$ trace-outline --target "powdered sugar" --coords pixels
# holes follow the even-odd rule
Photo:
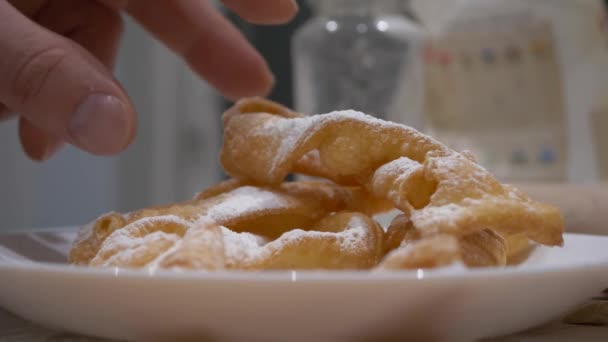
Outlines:
[[[174,243],[179,240],[190,226],[190,223],[174,215],[165,215],[167,216],[145,217],[140,219],[122,228],[115,231],[108,236],[102,244],[97,256],[106,259],[106,264],[115,262],[116,259],[125,260],[132,258],[134,254],[138,252],[141,246],[150,245],[160,245],[162,241],[172,241],[168,244]],[[176,232],[165,232],[160,229],[154,231],[160,223],[175,223]],[[147,232],[143,227],[151,227]]]
[[[461,155],[455,152],[444,156],[431,157],[432,165],[435,174],[439,175],[441,179],[445,181],[458,182],[462,183],[463,181],[474,182],[478,187],[486,184],[490,175],[484,168]]]
[[[222,230],[224,242],[224,248],[227,264],[236,264],[250,261],[260,257],[263,252],[261,248],[267,241],[263,237],[249,233],[238,233],[222,226]]]
[[[263,210],[285,208],[289,207],[289,203],[274,192],[251,186],[245,186],[236,189],[228,193],[225,200],[209,208],[207,215],[213,219],[219,221],[226,221],[252,212],[256,212]]]
[[[445,226],[454,228],[455,219],[462,215],[462,213],[465,209],[463,206],[451,203],[439,206],[430,206],[425,208],[424,211],[418,211],[414,212],[411,219],[414,221],[417,226],[424,227],[438,227]]]
[[[340,234],[340,243],[341,250],[346,251],[355,251],[360,250],[364,248],[367,240],[370,238],[365,236],[369,234],[369,230],[365,228],[365,223],[358,217],[352,217],[348,224],[348,228]]]
[[[273,136],[276,139],[281,139],[279,143],[279,147],[273,160],[272,169],[277,168],[277,162],[285,159],[288,155],[292,153],[293,149],[297,147],[299,140],[306,136],[305,133],[313,123],[312,117],[301,117],[303,118],[282,119],[280,120],[267,122],[261,126],[265,135]]]
[[[184,257],[192,257],[192,262],[202,269],[241,268],[262,264],[271,257],[280,257],[284,250],[290,255],[294,250],[285,247],[301,244],[304,249],[295,249],[305,254],[305,248],[317,246],[323,250],[330,245],[339,250],[342,254],[352,256],[368,253],[373,246],[369,242],[375,238],[366,222],[360,217],[351,217],[346,228],[338,232],[326,231],[307,231],[299,229],[290,230],[271,242],[260,236],[249,233],[239,233],[215,224],[209,217],[203,216],[195,222],[188,222],[174,215],[142,218],[112,233],[104,243],[92,265],[117,266],[144,266],[152,270],[159,268],[165,259],[183,249],[185,252]],[[205,251],[216,250],[217,252],[205,253]],[[197,248],[202,248],[201,253],[196,252]],[[206,231],[204,225],[210,225]],[[212,257],[218,256],[217,260]]]
[[[376,172],[385,172],[391,174],[399,175],[400,177],[404,174],[410,174],[419,169],[422,165],[416,161],[410,159],[406,157],[401,157],[383,165]]]
[[[263,135],[275,137],[275,139],[281,139],[279,143],[279,147],[272,161],[271,170],[275,170],[281,162],[285,161],[287,157],[296,149],[301,142],[307,138],[325,124],[342,121],[354,121],[363,122],[372,127],[385,127],[389,126],[409,129],[418,134],[418,132],[408,127],[400,125],[371,116],[355,110],[341,110],[319,115],[315,115],[303,117],[274,120],[269,120],[260,126]],[[381,139],[386,139],[382,136]]]
[[[361,121],[374,125],[396,125],[398,124],[389,121],[383,120],[379,118],[363,113],[359,111],[349,109],[347,110],[342,110],[334,111],[316,117],[324,117],[324,119],[329,121],[334,120],[343,120],[345,119]]]
[[[100,251],[99,255],[104,255],[106,250],[112,255],[104,261],[106,265],[121,264],[128,264],[139,256],[148,255],[152,262],[158,255],[175,244],[179,242],[180,236],[173,234],[167,234],[163,232],[157,231],[141,237],[134,237],[127,234],[123,235],[121,234],[112,235],[112,239],[105,240],[110,243],[104,245]],[[122,232],[121,230],[116,232]]]
[[[314,231],[298,229],[293,229],[283,234],[280,238],[269,243],[268,246],[272,249],[276,250],[281,249],[283,245],[296,243],[305,239],[318,240],[336,239],[339,244],[339,248],[342,252],[346,253],[360,250],[364,248],[367,241],[370,239],[368,230],[364,222],[363,223],[359,217],[353,217],[349,222],[347,227],[344,231],[336,232]]]
[[[109,212],[98,217],[93,221],[86,224],[80,228],[74,241],[74,244],[78,244],[84,241],[94,239],[96,223],[103,219],[104,217],[115,214],[114,212]]]
[[[222,231],[224,240],[224,247],[227,265],[233,265],[254,263],[258,262],[272,253],[275,253],[282,250],[285,246],[299,243],[304,240],[332,241],[336,241],[342,253],[355,253],[366,248],[366,244],[371,237],[369,232],[364,222],[359,217],[353,217],[349,222],[348,227],[343,231],[337,232],[310,231],[299,229],[293,229],[283,234],[277,239],[270,242],[264,238],[260,236],[248,233],[239,233],[232,231],[228,228],[222,227]]]

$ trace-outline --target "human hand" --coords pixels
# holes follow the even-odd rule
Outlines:
[[[212,84],[228,99],[267,94],[273,86],[273,77],[262,57],[252,48],[241,34],[206,0],[0,0],[0,120],[18,115],[20,140],[25,152],[31,159],[40,161],[48,159],[66,142],[95,155],[111,155],[124,150],[133,140],[136,129],[136,113],[125,91],[113,76],[112,71],[122,27],[120,13],[124,11],[185,60],[193,70]],[[279,24],[289,21],[297,11],[295,0],[223,0],[224,5],[246,20],[256,24]]]

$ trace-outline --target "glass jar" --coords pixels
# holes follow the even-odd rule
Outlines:
[[[306,114],[316,114],[345,109],[352,109],[382,118],[386,117],[398,91],[400,79],[407,76],[415,55],[415,47],[421,36],[421,31],[416,23],[406,15],[402,7],[403,1],[391,0],[322,0],[312,2],[315,15],[295,33],[292,44],[292,51],[294,70],[295,109]]]

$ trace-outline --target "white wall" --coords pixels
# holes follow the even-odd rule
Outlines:
[[[118,76],[132,97],[139,115],[140,124],[137,139],[127,152],[121,156],[118,168],[120,193],[118,201],[120,210],[129,210],[156,204],[180,200],[190,197],[201,188],[217,180],[220,176],[218,160],[218,151],[220,147],[220,119],[219,98],[213,89],[191,72],[182,61],[153,39],[137,26],[127,21],[127,31],[117,72]]]
[[[61,152],[52,160],[44,164],[33,163],[23,155],[18,141],[16,121],[0,124],[0,159],[2,163],[0,177],[0,230],[45,226],[52,226],[78,222],[86,219],[100,210],[106,210],[112,206],[117,190],[113,185],[115,176],[115,159],[96,158],[68,147]]]

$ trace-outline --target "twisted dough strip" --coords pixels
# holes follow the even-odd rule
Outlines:
[[[235,268],[255,270],[306,269],[368,269],[377,265],[383,255],[384,231],[376,222],[366,215],[359,213],[343,212],[327,216],[318,222],[307,231],[297,229],[286,232],[277,239],[260,246],[258,250],[254,250],[252,256],[235,260],[227,260],[227,268]]]
[[[509,236],[521,233],[540,243],[553,246],[562,245],[563,219],[558,209],[534,201],[511,186],[500,184],[493,176],[467,156],[451,150],[437,141],[406,126],[384,121],[353,111],[340,111],[320,115],[304,116],[272,102],[252,97],[240,101],[223,114],[224,130],[224,142],[221,152],[221,161],[226,172],[235,178],[270,185],[279,184],[291,171],[328,178],[339,184],[359,184],[375,195],[389,200],[410,218],[423,237],[444,234],[461,236],[487,229]]]
[[[315,224],[309,231],[293,230],[285,233],[275,240],[258,245],[262,238],[248,233],[236,233],[203,216],[192,223],[171,215],[139,219],[110,234],[101,245],[97,254],[90,262],[90,266],[137,268],[145,267],[198,269],[203,270],[233,269],[244,270],[294,269],[367,269],[376,265],[382,256],[384,234],[382,229],[370,218],[363,214],[346,212],[328,216]]]
[[[387,202],[372,198],[363,189],[352,187],[341,187],[327,182],[315,181],[306,181],[286,183],[277,188],[261,187],[246,185],[234,180],[230,180],[203,191],[192,200],[181,203],[144,209],[135,212],[124,214],[113,212],[103,215],[81,229],[69,253],[69,262],[76,264],[87,264],[97,255],[102,244],[112,233],[133,223],[146,218],[173,216],[185,222],[194,223],[202,217],[207,216],[219,224],[237,232],[248,232],[262,235],[273,240],[292,228],[307,229],[329,213],[346,210],[357,211],[371,215],[387,209]]]
[[[91,261],[90,266],[139,268],[152,265],[162,268],[180,267],[184,268],[214,270],[223,268],[224,262],[224,247],[221,233],[214,222],[209,220],[199,220],[193,223],[171,215],[167,215],[140,219],[129,224],[122,229],[118,229],[109,235],[100,246],[99,251]]]
[[[495,232],[487,229],[458,237],[444,234],[423,238],[407,217],[399,214],[389,226],[386,236],[385,247],[386,256],[378,266],[378,269],[402,269],[435,268],[450,265],[456,262],[460,262],[469,267],[487,267],[504,266],[507,262],[507,241]]]

